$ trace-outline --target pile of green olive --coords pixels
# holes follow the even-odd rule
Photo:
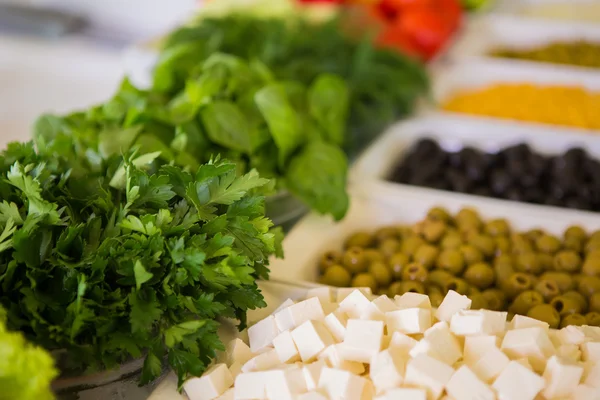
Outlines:
[[[466,207],[453,216],[444,209],[437,207],[430,210],[424,220],[411,226],[387,226],[372,232],[356,232],[346,239],[343,251],[329,251],[322,256],[319,265],[321,283],[339,287],[370,287],[374,293],[386,294],[392,297],[407,292],[415,292],[429,295],[433,306],[438,306],[447,292],[453,290],[470,297],[473,309],[503,310],[513,314],[525,315],[548,322],[553,329],[569,325],[587,325],[600,326],[600,230],[589,234],[579,226],[570,226],[560,239],[537,228],[523,233],[513,231],[505,218],[483,221],[475,210]]]

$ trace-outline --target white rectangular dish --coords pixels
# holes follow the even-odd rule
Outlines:
[[[494,14],[488,14],[472,20],[457,40],[451,51],[451,57],[460,57],[471,56],[488,57],[492,51],[500,49],[509,49],[513,50],[528,49],[547,45],[557,42],[573,42],[583,40],[588,42],[600,44],[600,25],[594,24],[563,22]],[[564,65],[561,67],[573,67]]]
[[[555,20],[596,22],[600,22],[600,2],[597,0],[502,0],[496,9],[496,11],[513,15],[522,15],[531,17]]]
[[[271,265],[271,278],[295,282],[316,281],[318,274],[317,262],[322,254],[329,250],[341,250],[344,241],[351,233],[361,230],[369,231],[389,224],[411,224],[423,219],[429,209],[435,206],[442,206],[454,213],[467,206],[476,208],[484,219],[505,218],[510,222],[513,229],[524,230],[539,228],[556,235],[561,235],[569,225],[578,224],[588,230],[600,229],[600,215],[591,213],[496,200],[479,197],[407,187],[401,187],[374,185],[362,182],[359,190],[355,190],[351,199],[351,207],[345,219],[335,224],[330,218],[311,214],[299,222],[287,236],[284,242],[285,260],[275,260]]]

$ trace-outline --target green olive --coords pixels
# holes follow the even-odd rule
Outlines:
[[[578,254],[574,252],[569,250],[565,250],[557,253],[554,258],[554,268],[556,271],[563,272],[574,273],[580,270],[582,261]]]
[[[511,263],[495,263],[494,268],[496,278],[496,282],[501,286],[505,284],[515,272],[515,271]]]
[[[450,214],[445,208],[441,207],[433,207],[428,211],[427,216],[428,219],[440,221],[448,223],[451,219],[451,215]]]
[[[455,217],[455,222],[462,232],[464,227],[473,227],[478,229],[481,225],[481,220],[477,211],[471,208],[464,208],[459,211]]]
[[[542,279],[535,285],[534,289],[541,294],[546,302],[550,301],[552,299],[557,296],[561,293],[557,283],[555,281]]]
[[[488,264],[483,262],[479,262],[468,266],[464,274],[464,279],[470,284],[480,289],[485,289],[489,287],[494,283],[495,279],[495,273],[493,268]]]
[[[447,233],[442,239],[440,243],[440,247],[443,249],[456,249],[460,247],[463,243],[462,236],[458,233]]]
[[[561,241],[556,237],[552,235],[546,234],[541,235],[536,241],[536,246],[539,251],[544,253],[553,254],[560,250],[561,246]]]
[[[578,226],[569,226],[565,231],[563,236],[565,239],[570,238],[575,238],[579,240],[580,241],[585,241],[587,238],[587,234],[585,230],[582,227]]]
[[[422,244],[416,251],[413,257],[414,261],[419,262],[428,269],[433,268],[437,259],[439,252],[438,248],[432,245],[428,244]]]
[[[408,225],[401,225],[397,227],[397,236],[401,239],[403,239],[410,236],[414,234],[412,230],[412,227]]]
[[[544,231],[540,230],[542,229],[535,228],[526,232],[525,234],[529,239],[531,242],[535,243],[540,237],[544,235]]]
[[[446,281],[442,288],[445,293],[451,290],[455,291],[460,294],[465,295],[469,294],[470,287],[468,283],[463,279],[455,277],[452,277],[450,280]]]
[[[475,310],[484,309],[488,309],[488,303],[486,297],[481,293],[476,293],[468,297],[472,300],[471,309]]]
[[[481,293],[484,298],[485,298],[487,303],[488,309],[495,311],[500,311],[505,309],[506,297],[504,293],[499,289],[492,288],[486,290]]]
[[[337,251],[328,251],[323,254],[320,260],[319,267],[319,268],[321,272],[325,272],[330,266],[335,265],[339,265],[341,261],[342,257],[341,253]]]
[[[532,252],[526,252],[518,254],[516,257],[515,268],[518,272],[522,272],[534,274],[538,274],[542,272],[542,266],[540,262],[536,253]]]
[[[495,254],[496,248],[496,242],[491,236],[480,234],[473,236],[469,242],[469,243],[482,252],[485,257],[491,257]]]
[[[402,271],[404,270],[405,266],[409,264],[410,260],[408,256],[402,253],[397,253],[388,259],[388,264],[392,272],[393,279],[400,280],[402,276]]]
[[[551,305],[547,304],[539,304],[529,309],[526,316],[548,323],[552,329],[558,329],[560,322],[560,315]]]
[[[371,264],[375,262],[383,262],[385,261],[385,257],[383,255],[379,250],[371,248],[369,248],[363,250],[364,255],[367,260],[368,263]]]
[[[401,294],[403,294],[409,292],[416,293],[425,294],[425,289],[424,285],[420,282],[416,281],[404,281],[400,283]]]
[[[352,247],[345,251],[343,255],[342,262],[344,267],[350,272],[354,274],[359,273],[365,272],[368,267],[368,263],[366,258],[364,255],[364,250],[359,247]]]
[[[322,280],[323,284],[339,287],[348,287],[351,282],[351,275],[346,269],[339,265],[333,265],[326,270],[323,276]]]
[[[574,326],[582,326],[587,324],[587,320],[586,319],[583,315],[579,314],[571,314],[566,316],[562,319],[560,324],[560,328],[564,328],[564,327],[573,325]]]
[[[598,292],[593,294],[593,295],[589,297],[589,310],[592,311],[600,312],[600,292]]]
[[[392,299],[397,295],[401,295],[403,294],[402,289],[402,282],[400,281],[396,281],[391,284],[388,288],[388,292],[387,293],[388,297],[392,298]]]
[[[444,298],[444,296],[441,292],[439,293],[434,293],[428,294],[432,307],[439,307],[439,306],[442,302]]]
[[[582,273],[589,276],[596,276],[600,277],[600,258],[592,258],[588,256],[587,256],[584,263],[583,264],[582,269]]]
[[[532,244],[530,240],[527,236],[520,234],[513,234],[511,238],[512,244],[512,250],[514,254],[519,254],[527,252],[531,252],[534,250]]]
[[[567,315],[574,314],[582,312],[582,308],[580,303],[575,299],[571,297],[563,296],[558,296],[552,299],[550,303],[557,311],[563,317]]]
[[[459,250],[454,250],[451,249],[447,250],[443,250],[438,257],[437,262],[437,267],[447,271],[454,275],[458,275],[461,274],[465,267],[464,258],[462,254]]]
[[[585,315],[586,320],[586,324],[590,326],[600,326],[600,313],[598,312],[590,312]]]
[[[474,286],[470,285],[469,284],[468,290],[466,295],[470,298],[473,295],[481,293],[481,290]]]
[[[359,273],[352,279],[351,284],[352,287],[367,287],[371,289],[373,293],[377,292],[378,286],[375,277],[367,273]]]
[[[587,275],[579,274],[575,274],[570,276],[572,277],[575,287],[578,287],[580,282],[586,277],[587,277]]]
[[[588,308],[588,302],[586,298],[580,293],[576,291],[572,290],[573,291],[568,291],[562,294],[565,298],[566,297],[573,299],[579,303],[582,311],[582,313],[587,312]]]
[[[591,239],[585,244],[584,250],[586,254],[588,254],[594,251],[600,250],[600,239],[596,238],[596,239],[589,238]]]
[[[386,259],[390,257],[398,252],[400,248],[400,241],[396,239],[390,238],[384,240],[380,243],[378,248],[379,250]]]
[[[508,264],[512,266],[514,262],[514,258],[512,255],[508,254],[502,254],[497,256],[496,256],[493,261],[494,265],[504,264]]]
[[[600,277],[594,276],[588,276],[580,281],[578,286],[578,290],[583,296],[589,297],[596,293],[600,292]]]
[[[484,256],[482,252],[471,244],[466,244],[459,247],[464,259],[466,264],[468,265],[484,261]]]
[[[405,238],[402,242],[400,248],[400,252],[405,254],[411,257],[415,254],[417,249],[426,242],[420,237],[415,235]]]
[[[447,282],[453,278],[453,275],[444,270],[436,269],[429,272],[429,282],[435,285],[440,288],[443,288],[446,283]]]
[[[422,264],[415,262],[416,263],[411,263],[406,266],[403,271],[402,276],[402,280],[407,281],[417,281],[423,283],[427,281],[428,277],[428,271]]]
[[[357,247],[366,248],[372,246],[374,242],[374,237],[370,234],[366,232],[356,232],[348,237],[345,243],[345,248],[350,249],[348,248]]]
[[[580,253],[583,251],[583,244],[584,242],[574,237],[566,237],[563,242],[563,246],[565,250],[570,250],[575,252]]]
[[[515,298],[521,293],[525,291],[529,291],[533,287],[533,283],[529,275],[518,272],[512,274],[510,278],[502,285],[505,292],[509,298]],[[543,300],[542,296],[539,297]]]
[[[495,238],[496,244],[496,251],[497,255],[509,254],[511,251],[512,246],[510,241],[508,237],[503,236],[499,236]]]
[[[423,227],[422,235],[424,239],[431,243],[436,243],[442,238],[445,233],[446,229],[446,223],[442,221],[438,220],[425,220]]]
[[[539,279],[552,280],[556,282],[561,292],[565,292],[574,289],[575,287],[572,276],[564,272],[556,272],[550,271],[552,272],[546,272],[541,275]]]
[[[537,256],[538,261],[543,271],[550,271],[554,269],[554,256],[550,254],[542,253],[538,253]]]
[[[377,243],[381,244],[385,241],[389,239],[398,239],[398,231],[397,227],[393,226],[386,226],[380,228],[376,230],[373,236]]]
[[[390,270],[385,263],[381,262],[375,262],[370,264],[368,271],[374,278],[376,282],[379,287],[387,287],[391,282],[392,278],[392,274]]]
[[[505,219],[494,219],[489,221],[485,225],[485,232],[489,235],[495,237],[508,235],[510,231],[510,226]]]
[[[537,305],[544,304],[544,300],[541,294],[535,291],[531,290],[525,290],[520,293],[514,300],[510,306],[508,311],[518,314],[523,315],[527,315],[530,309]]]
[[[591,232],[588,239],[589,241],[600,240],[600,230],[596,230],[596,231]]]

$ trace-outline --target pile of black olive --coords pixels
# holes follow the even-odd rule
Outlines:
[[[445,151],[434,139],[422,139],[413,146],[389,176],[390,180],[400,183],[510,200],[578,209],[600,211],[600,161],[590,157],[584,149],[578,147],[572,148],[560,155],[551,156],[543,155],[533,151],[527,144],[520,144],[505,148],[496,153],[488,153],[469,147],[464,147],[460,151],[452,152]]]

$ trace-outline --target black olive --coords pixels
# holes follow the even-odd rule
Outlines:
[[[436,141],[432,139],[427,138],[419,141],[415,148],[415,152],[421,155],[428,155],[438,153],[442,150],[439,145]]]
[[[466,177],[463,173],[458,170],[452,169],[448,169],[445,174],[449,182],[454,190],[460,192],[467,192],[471,186],[471,182]]]
[[[521,201],[525,200],[525,197],[522,189],[516,186],[514,186],[510,188],[505,192],[505,197],[510,200],[517,201]]]
[[[584,149],[579,147],[575,147],[570,149],[565,152],[563,156],[565,159],[567,163],[572,163],[576,165],[580,165],[587,157],[588,159],[587,153]]]
[[[526,170],[528,171],[524,171],[519,177],[519,180],[520,184],[524,187],[533,187],[537,185],[539,178],[536,174],[532,173],[530,170]]]
[[[507,191],[509,187],[513,184],[513,179],[511,175],[507,171],[503,169],[494,169],[491,173],[489,178],[491,190],[498,195],[500,195]]]
[[[565,206],[568,208],[587,210],[591,208],[591,204],[587,201],[581,198],[575,197],[569,197],[571,198],[567,198],[565,202]]]
[[[507,159],[518,159],[522,160],[528,157],[531,151],[528,145],[523,143],[506,148],[502,152]]]
[[[494,197],[494,194],[488,187],[484,186],[479,186],[471,190],[471,193],[474,195],[489,197]]]
[[[540,188],[536,187],[530,187],[532,188],[525,189],[525,199],[527,202],[536,203],[541,203],[547,195]]]
[[[550,196],[545,199],[544,204],[552,206],[557,206],[562,207],[564,203],[564,201],[555,197]]]
[[[515,176],[519,176],[520,175],[528,169],[526,161],[524,159],[510,158],[512,159],[508,159],[506,163],[506,167],[508,172]]]

